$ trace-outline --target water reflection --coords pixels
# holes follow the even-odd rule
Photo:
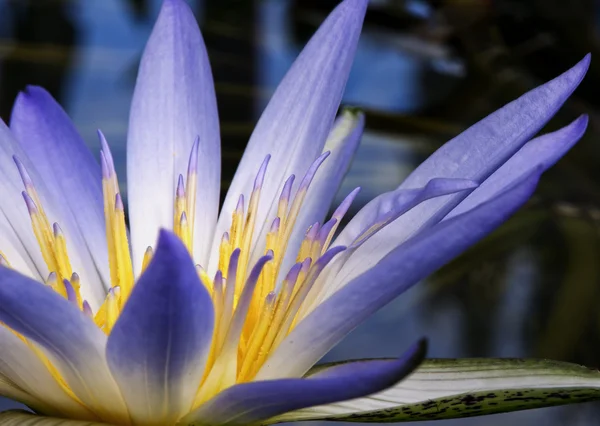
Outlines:
[[[535,201],[500,231],[422,285],[416,287],[361,326],[327,356],[327,360],[396,355],[421,335],[430,336],[431,357],[489,356],[546,356],[598,366],[599,360],[597,299],[600,279],[596,261],[600,256],[596,208],[600,203],[597,166],[600,156],[593,142],[596,135],[597,71],[593,67],[581,89],[551,126],[555,127],[582,112],[590,112],[592,125],[587,138],[545,177]],[[567,14],[557,13],[559,0],[544,2],[543,8],[533,1],[470,2],[406,0],[372,1],[344,102],[366,109],[368,130],[339,195],[344,195],[357,186],[364,187],[356,207],[378,194],[396,187],[414,167],[450,136],[527,89],[565,69],[588,50],[597,51],[590,2],[575,1]],[[102,128],[112,146],[120,176],[125,176],[124,161],[128,113],[138,61],[160,5],[160,0],[76,0],[68,1],[0,0],[0,116],[7,121],[15,94],[27,84],[39,84],[50,90],[72,116],[87,143],[97,152],[96,128]],[[270,94],[316,26],[338,0],[207,0],[190,2],[197,13],[211,57],[221,117],[223,145],[223,184],[227,186],[254,124]],[[459,421],[465,425],[591,424],[597,413],[594,403],[581,406],[541,410]]]

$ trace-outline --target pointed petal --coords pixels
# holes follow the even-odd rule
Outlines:
[[[206,265],[219,205],[220,171],[220,143],[218,114],[211,70],[203,40],[192,12],[183,0],[166,0],[163,5],[143,55],[139,71],[131,108],[127,150],[127,169],[129,208],[131,223],[131,235],[135,270],[139,271],[146,248],[155,244],[160,227],[172,229],[175,190],[179,174],[185,175],[191,151],[195,140],[199,137],[197,177],[198,182],[194,245],[196,262]]]
[[[245,425],[263,421],[271,417],[302,407],[308,407],[321,404],[325,401],[341,401],[353,398],[357,395],[368,395],[391,386],[401,380],[413,371],[423,359],[427,347],[423,340],[412,346],[402,357],[392,362],[382,361],[374,361],[362,365],[358,368],[347,368],[342,365],[315,379],[288,379],[252,382],[238,385],[227,389],[181,420],[181,424],[192,424],[196,421],[207,426]]]
[[[21,400],[17,395],[4,394],[0,389],[0,394],[19,400],[39,412],[57,416],[94,419],[94,415],[69,396],[50,374],[46,366],[42,363],[37,355],[27,345],[5,326],[0,326],[0,375],[32,399]]]
[[[173,424],[185,413],[189,411],[202,378],[211,342],[214,323],[213,305],[209,293],[201,283],[193,263],[185,246],[175,235],[167,231],[161,231],[156,251],[151,262],[134,287],[132,293],[110,335],[107,344],[107,358],[112,373],[118,383],[132,419],[137,424],[154,424],[159,419],[165,424]]]
[[[84,404],[96,413],[107,419],[114,419],[116,423],[127,416],[127,411],[120,397],[118,388],[110,374],[105,357],[106,336],[93,322],[73,305],[48,287],[7,268],[0,267],[0,321],[42,347],[71,389]]]
[[[0,118],[0,197],[1,201],[0,206],[0,238],[2,242],[0,249],[4,254],[12,267],[33,278],[40,280],[47,277],[48,272],[32,230],[28,212],[21,194],[23,187],[19,174],[12,157],[16,154],[25,157],[24,153],[20,148],[8,128]]]
[[[378,224],[389,223],[425,201],[437,197],[476,189],[478,184],[472,180],[458,179],[434,178],[421,188],[415,189],[399,189],[382,194],[370,201],[367,209],[361,209],[344,228],[335,240],[334,245],[351,245],[366,230]]]
[[[568,152],[583,135],[587,127],[588,119],[587,115],[583,115],[570,124],[559,130],[538,137],[526,144],[515,154],[447,215],[445,219],[455,216],[473,208],[485,201],[494,197],[505,188],[513,183],[518,176],[534,168],[536,164],[541,164],[545,170],[552,166],[564,155]]]
[[[308,43],[277,88],[254,130],[230,187],[222,209],[213,243],[213,253],[217,253],[222,234],[229,229],[231,216],[240,195],[249,196],[257,169],[257,164],[261,164],[267,155],[271,154],[271,164],[261,194],[261,200],[256,223],[263,227],[255,232],[254,242],[259,241],[268,229],[267,218],[274,219],[274,209],[285,179],[293,174],[301,177],[322,151],[328,134],[331,129],[349,74],[367,5],[368,0],[344,0],[329,16]],[[219,260],[212,258],[211,267]]]
[[[350,248],[341,259],[336,260],[336,266],[326,271],[326,284],[322,286],[321,293],[307,312],[311,311],[318,302],[324,300],[352,279],[356,277],[366,270],[371,261],[369,252],[362,249],[363,245],[371,239],[376,238],[386,233],[390,223],[430,199],[456,193],[471,191],[479,185],[473,181],[462,179],[455,179],[435,178],[428,182],[423,188],[415,189],[399,189],[380,195],[370,202],[367,209],[362,209],[347,225],[333,243],[333,246],[344,245]]]
[[[589,66],[590,56],[588,55],[572,68],[549,82],[532,90],[488,116],[445,144],[426,160],[400,185],[399,189],[419,187],[435,177],[470,179],[481,183],[522,147],[553,116],[582,80]],[[357,251],[356,256],[368,253],[370,261],[364,264],[364,270],[371,266],[421,228],[435,224],[468,195],[461,193],[431,200],[410,211],[388,226],[385,233],[372,238]]]
[[[322,164],[310,186],[293,230],[287,247],[286,254],[281,270],[287,272],[296,261],[297,252],[308,228],[316,222],[322,223],[331,205],[339,187],[348,169],[359,143],[364,127],[364,113],[345,110],[336,121],[323,150],[331,153]]]
[[[0,413],[0,426],[109,426],[108,424],[102,423],[74,420],[68,420],[61,418],[55,418],[40,416],[22,411],[8,411]]]
[[[21,195],[24,186],[13,158],[18,158],[26,170],[34,184],[43,205],[44,211],[51,222],[70,222],[69,229],[77,231],[66,234],[67,245],[72,265],[77,272],[89,279],[83,282],[92,284],[82,286],[82,295],[94,307],[99,306],[104,296],[104,291],[91,256],[76,227],[74,220],[66,220],[70,213],[56,200],[54,188],[44,180],[5,124],[0,119],[0,200],[0,210],[4,213],[0,217],[0,235],[2,242],[0,248],[13,268],[37,280],[45,279],[49,272],[33,232],[29,213]]]
[[[19,93],[12,110],[10,128],[45,186],[52,189],[53,205],[59,209],[60,217],[51,220],[59,222],[67,237],[67,243],[73,248],[68,252],[74,257],[81,256],[82,268],[76,268],[81,277],[83,283],[100,287],[97,294],[101,298],[105,290],[101,285],[109,286],[108,254],[105,233],[100,167],[67,115],[50,94],[40,87],[29,86],[24,92]]]
[[[424,361],[411,376],[389,389],[369,397],[292,412],[274,419],[278,421],[327,420],[366,422],[398,422],[458,418],[584,402],[600,399],[600,372],[577,365],[555,361],[527,359],[433,359]],[[330,367],[320,365],[317,377]]]
[[[422,185],[432,178],[439,176],[483,180],[502,164],[539,131],[544,124],[554,115],[579,84],[585,75],[590,63],[591,57],[588,53],[582,60],[569,70],[552,80],[530,91],[491,114],[445,144],[426,160],[402,183],[401,187],[412,187]]]
[[[376,266],[351,281],[319,305],[296,326],[266,362],[257,375],[258,380],[302,375],[349,332],[369,316],[416,283],[458,255],[502,223],[529,198],[537,183],[541,169],[525,176],[517,184],[494,199],[470,211],[451,220],[445,221],[418,234],[383,258]]]

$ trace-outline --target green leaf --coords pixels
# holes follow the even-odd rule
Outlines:
[[[397,422],[468,417],[590,401],[600,399],[600,372],[574,364],[545,360],[523,359],[431,359],[425,361],[412,375],[386,391],[368,397],[295,411],[271,419],[271,423],[306,420],[333,420],[357,422]],[[308,377],[315,377],[337,363],[317,367],[308,373]],[[366,361],[349,361],[360,363]]]

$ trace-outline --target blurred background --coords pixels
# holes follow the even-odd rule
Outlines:
[[[567,69],[589,51],[596,57],[584,82],[545,131],[555,129],[584,112],[590,114],[590,128],[580,144],[545,175],[537,193],[530,203],[497,232],[428,280],[389,305],[351,335],[328,355],[326,360],[397,355],[421,335],[430,337],[430,357],[546,357],[600,367],[600,142],[600,1],[590,0],[512,0],[371,0],[358,52],[343,104],[358,106],[366,112],[367,128],[357,155],[339,194],[339,200],[357,185],[363,188],[355,209],[379,193],[393,189],[421,161],[444,142],[500,106]],[[43,85],[65,108],[94,152],[99,152],[94,130],[101,127],[111,144],[121,178],[125,176],[125,144],[129,106],[140,56],[160,6],[160,0],[0,0],[0,116],[7,122],[15,95],[28,84]],[[211,58],[221,119],[223,151],[223,186],[225,190],[261,110],[297,53],[338,0],[188,0],[198,18]],[[438,423],[442,425],[580,425],[597,424],[600,404],[586,404]]]

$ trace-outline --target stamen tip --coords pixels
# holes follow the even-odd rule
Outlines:
[[[53,223],[53,233],[55,237],[58,237],[63,235],[62,229],[61,228],[57,222]]]
[[[188,166],[188,175],[196,174],[197,173],[198,161],[198,153],[200,140],[199,136],[197,136],[192,146],[192,148],[190,154]]]
[[[107,141],[103,133],[98,129],[97,131],[101,146],[101,159],[104,158],[104,163],[102,164],[103,168],[103,177],[107,176],[111,177],[115,175],[114,161]],[[105,173],[104,166],[106,166],[106,175]]]
[[[83,300],[82,305],[82,309],[84,314],[90,318],[94,319],[93,318],[93,312],[91,308],[91,307],[87,301],[88,300]]]
[[[63,279],[63,283],[67,297],[67,298],[70,302],[77,303],[77,297],[74,289],[69,280],[65,279]]]
[[[108,179],[111,177],[110,172],[110,170],[107,163],[106,157],[103,151],[100,151],[100,157],[102,176],[103,179]]]
[[[34,185],[33,184],[31,178],[26,169],[24,165],[19,158],[15,155],[13,155],[13,160],[15,163],[20,176],[23,183],[25,187],[29,187]]]
[[[273,221],[270,230],[271,233],[277,233],[280,227],[281,219],[278,217],[276,217]]]
[[[244,195],[242,194],[241,193],[236,206],[236,212],[242,214],[243,214],[244,210]]]
[[[121,193],[117,193],[115,197],[115,210],[122,211],[124,211],[124,207],[121,195],[119,194]]]
[[[176,195],[178,198],[182,198],[185,197],[185,191],[184,180],[183,175],[180,174],[178,178],[177,186],[176,191]]]
[[[23,197],[29,213],[30,215],[37,214],[38,212],[37,206],[31,197],[26,191],[22,191],[22,195]]]

